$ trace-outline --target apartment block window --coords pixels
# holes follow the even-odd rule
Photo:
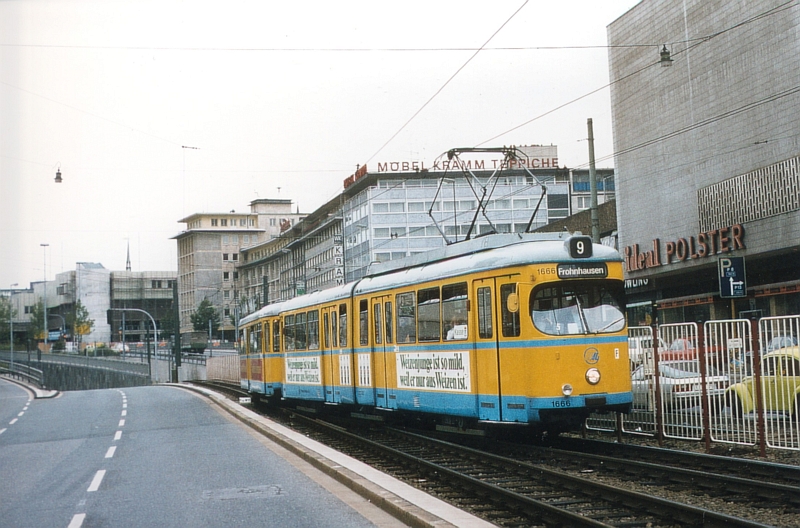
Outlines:
[[[228,271],[224,272],[223,273],[223,280],[225,281],[229,281],[230,279],[230,272],[226,272]]]
[[[373,212],[376,213],[388,213],[389,211],[389,204],[387,203],[373,203]]]
[[[270,218],[269,221],[269,225],[272,226],[276,226],[277,220],[276,218]]]
[[[228,224],[228,220],[225,218],[224,218],[220,220],[220,225],[223,226],[227,226]]]
[[[226,300],[230,299],[230,290],[224,290],[223,294],[223,298]]]
[[[228,261],[229,259],[229,254],[225,253],[223,253],[222,258],[223,261]]]
[[[246,220],[247,219],[243,218],[239,220],[239,225],[241,226],[245,226],[246,224]]]
[[[214,227],[218,225],[218,220],[216,219],[211,219],[211,226]]]
[[[159,280],[155,280],[151,281],[151,288],[154,289],[161,289],[162,285],[162,282]]]
[[[239,254],[238,253],[234,253],[233,255],[232,253],[232,260],[234,261],[238,261]]]

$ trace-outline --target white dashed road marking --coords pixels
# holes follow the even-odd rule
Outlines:
[[[105,470],[99,470],[95,475],[87,491],[88,492],[93,492],[98,490],[106,472]]]

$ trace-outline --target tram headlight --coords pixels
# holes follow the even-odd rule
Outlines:
[[[592,385],[596,385],[600,380],[601,376],[600,371],[596,368],[591,368],[586,371],[585,377],[588,383]]]
[[[571,395],[573,391],[573,387],[569,384],[564,384],[562,387],[562,394],[565,396],[569,396]]]

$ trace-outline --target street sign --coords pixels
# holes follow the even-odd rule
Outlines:
[[[744,257],[725,257],[718,260],[720,298],[735,298],[746,297],[746,277]]]

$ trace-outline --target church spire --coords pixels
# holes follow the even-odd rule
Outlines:
[[[127,256],[126,267],[126,271],[131,271],[130,251],[130,243],[128,239],[127,248]]]

